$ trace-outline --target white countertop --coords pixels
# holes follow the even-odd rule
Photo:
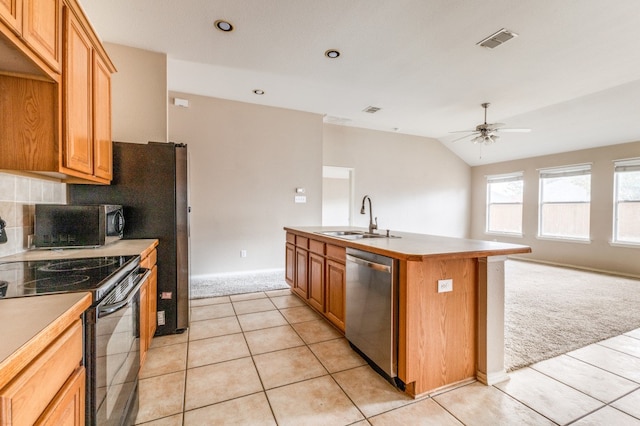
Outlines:
[[[395,258],[409,260],[420,260],[426,258],[474,258],[532,252],[529,246],[489,241],[420,234],[393,231],[389,233],[401,238],[383,238],[347,239],[325,235],[320,233],[334,230],[338,231],[351,230],[366,231],[366,228],[318,226],[316,227],[285,227],[284,229],[295,233],[304,234],[310,238],[345,247],[350,247],[380,254]],[[385,235],[386,230],[378,230],[377,233]]]
[[[0,300],[0,323],[2,327],[2,342],[0,346],[0,389],[44,349],[48,344],[74,320],[78,318],[91,302],[91,297],[89,293],[80,292],[7,299]]]
[[[54,260],[61,259],[71,259],[110,256],[116,256],[139,255],[152,245],[157,243],[155,239],[136,239],[134,240],[120,240],[98,248],[80,248],[58,249],[36,249],[3,257],[0,257],[0,262],[19,261]]]

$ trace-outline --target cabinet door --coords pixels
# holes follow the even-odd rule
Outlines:
[[[344,332],[345,329],[345,285],[346,281],[345,274],[346,269],[345,264],[328,259],[326,261],[326,281],[327,285],[326,294],[326,308],[325,313],[328,319]]]
[[[61,47],[62,31],[61,25],[62,21],[62,0],[23,0],[24,4],[23,13],[24,13],[23,26],[23,37],[35,52],[56,71],[60,70]]]
[[[296,247],[295,251],[296,257],[296,278],[294,281],[294,291],[298,294],[306,300],[308,296],[308,270],[307,266],[308,258],[308,251],[300,248]]]
[[[92,45],[76,18],[69,9],[65,8],[65,30],[64,75],[64,104],[65,114],[63,134],[64,163],[65,167],[91,175],[93,171],[92,113]]]
[[[39,426],[58,426],[62,425],[67,426],[84,425],[85,417],[85,399],[86,373],[84,367],[79,367],[61,389],[42,416],[35,424]]]
[[[309,304],[322,313],[324,310],[324,275],[325,261],[324,257],[314,253],[309,253],[309,289],[308,294],[309,300]]]
[[[16,34],[20,35],[22,32],[22,0],[0,0],[0,20],[6,23]]]
[[[154,265],[148,280],[149,283],[148,288],[148,319],[149,317],[148,326],[148,340],[148,348],[151,344],[151,341],[154,337],[157,326],[157,266]]]
[[[111,74],[102,58],[94,51],[93,68],[93,138],[95,158],[94,157],[95,165],[94,172],[95,176],[111,180],[112,176],[112,150],[111,127]]]
[[[293,288],[294,287],[295,273],[295,247],[291,244],[287,243],[285,251],[285,279],[288,284]]]
[[[139,326],[140,334],[140,367],[144,365],[149,344],[149,299],[148,295],[149,279],[147,279],[140,288],[140,322]]]

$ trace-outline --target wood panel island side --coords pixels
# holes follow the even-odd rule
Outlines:
[[[504,366],[504,263],[507,255],[532,252],[528,246],[476,240],[397,232],[391,234],[400,238],[378,238],[348,239],[322,234],[328,231],[367,230],[362,228],[340,227],[286,227],[286,279],[295,294],[344,332],[345,328],[346,285],[345,260],[346,248],[352,248],[397,259],[399,267],[398,286],[397,376],[406,386],[405,391],[414,397],[474,379],[489,385],[508,379]],[[453,291],[438,293],[438,280],[453,279]]]

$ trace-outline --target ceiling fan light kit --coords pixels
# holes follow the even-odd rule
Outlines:
[[[487,123],[487,110],[491,103],[482,103],[481,105],[484,110],[484,122],[476,126],[474,130],[455,131],[449,133],[469,133],[469,134],[456,139],[451,142],[453,142],[470,137],[474,137],[470,141],[475,144],[483,143],[483,144],[488,145],[496,142],[499,137],[496,133],[501,132],[528,132],[532,129],[515,129],[503,128],[504,123]]]

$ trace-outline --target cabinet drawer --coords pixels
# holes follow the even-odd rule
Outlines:
[[[317,254],[324,255],[325,253],[325,243],[320,241],[313,240],[309,240],[309,251]]]
[[[82,357],[82,343],[83,337],[81,320],[77,320],[65,331],[29,365],[17,375],[13,381],[0,391],[0,424],[10,424],[14,426],[31,425],[37,420],[80,364]]]
[[[286,242],[295,245],[295,238],[296,238],[295,234],[294,234],[287,232],[286,235]]]
[[[153,267],[157,262],[157,250],[153,250],[149,253],[150,254],[140,261],[140,266],[147,269],[152,269]]]
[[[346,262],[346,251],[344,247],[336,246],[328,244],[326,246],[326,256],[335,260],[342,262]]]
[[[296,235],[296,246],[306,249],[308,249],[309,240],[308,238]]]

